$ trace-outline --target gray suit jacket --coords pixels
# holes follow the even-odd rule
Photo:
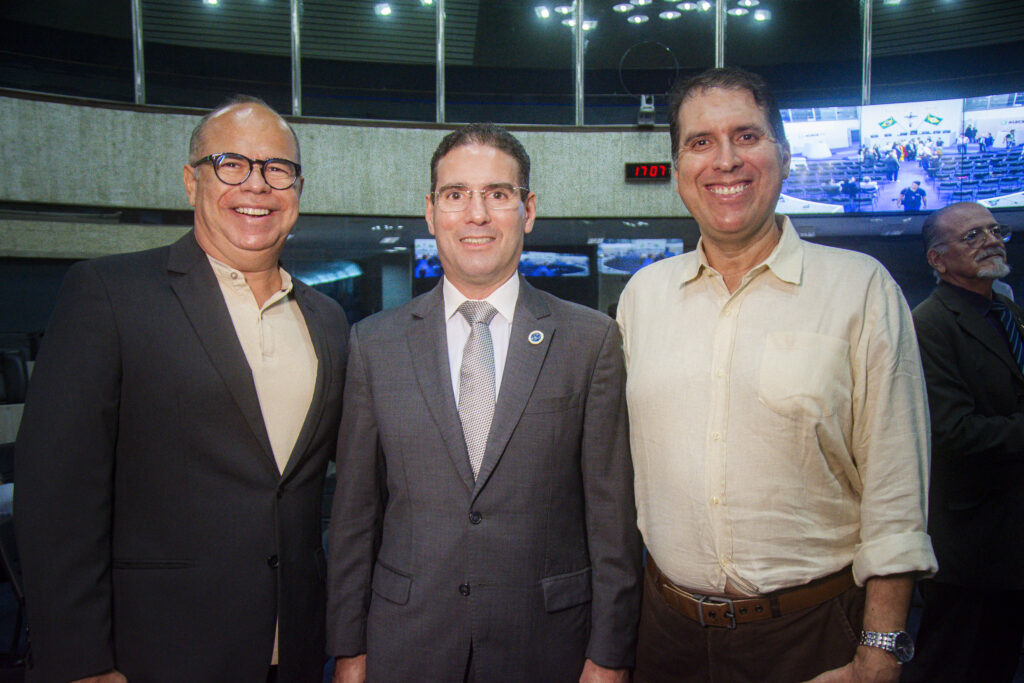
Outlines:
[[[248,363],[208,259],[190,233],[171,246],[76,264],[67,275],[38,358],[16,447],[18,477],[15,516],[24,573],[31,647],[27,681],[68,681],[117,667],[131,682],[188,682],[260,681],[266,678],[278,619],[280,682],[319,680],[324,660],[324,562],[319,533],[324,472],[336,445],[348,325],[338,303],[294,280],[295,292],[319,363],[311,406],[283,475],[277,470]]]
[[[627,667],[633,665],[640,585],[640,544],[635,522],[632,469],[629,456],[621,341],[614,321],[599,313],[540,292],[522,281],[503,376],[481,472],[474,482],[451,386],[441,286],[402,307],[372,316],[353,329],[338,458],[338,475],[329,542],[328,650],[338,656],[367,652],[370,681],[463,681],[471,647],[473,672],[480,681],[576,681],[586,656],[606,667]],[[538,345],[527,341],[532,330],[544,334]]]

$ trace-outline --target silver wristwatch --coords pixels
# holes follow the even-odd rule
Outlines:
[[[860,645],[880,648],[894,655],[901,664],[909,662],[914,654],[914,643],[911,635],[904,630],[893,632],[883,632],[861,631]]]

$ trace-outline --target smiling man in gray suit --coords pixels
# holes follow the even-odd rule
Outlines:
[[[639,548],[628,446],[621,339],[614,323],[604,315],[538,291],[516,274],[524,237],[533,228],[537,198],[529,189],[529,158],[519,141],[497,126],[474,124],[449,134],[434,153],[425,215],[446,275],[436,288],[406,305],[369,318],[354,328],[337,462],[339,473],[330,531],[328,648],[337,658],[334,681],[625,681],[633,662],[639,603]]]

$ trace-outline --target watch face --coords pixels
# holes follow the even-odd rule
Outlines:
[[[910,661],[914,654],[914,642],[910,635],[905,631],[896,632],[893,648],[893,653],[902,664]]]

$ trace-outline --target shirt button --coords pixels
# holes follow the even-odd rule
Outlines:
[[[469,515],[469,519],[471,523],[475,525],[481,523],[482,519],[482,514],[478,511],[473,510]]]
[[[725,376],[725,372],[723,369],[719,369],[717,370],[716,371],[716,377],[721,378]]]
[[[230,274],[230,278],[234,280],[236,280],[238,277],[238,273],[235,272],[231,272]]]
[[[722,314],[722,315],[726,317],[730,317],[732,314],[732,310],[730,309],[723,309]]]
[[[711,434],[712,440],[717,441],[721,439],[721,435],[720,433],[716,431]]]
[[[712,497],[711,498],[711,503],[715,505],[717,505],[721,502],[718,496],[714,496]]]
[[[275,568],[275,569],[279,567],[279,559],[276,554],[267,558],[267,565],[271,568]]]
[[[471,591],[470,590],[470,586],[467,584],[463,584],[459,586],[459,593],[463,596],[469,596]]]

